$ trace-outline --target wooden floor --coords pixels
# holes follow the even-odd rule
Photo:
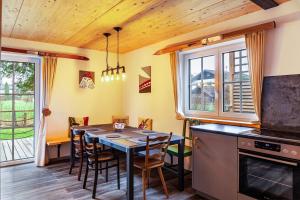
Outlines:
[[[20,165],[11,167],[0,168],[1,172],[1,200],[17,200],[21,199],[36,200],[57,200],[61,199],[68,200],[82,200],[91,199],[93,173],[90,173],[88,178],[87,189],[82,189],[82,181],[77,181],[76,172],[76,168],[71,176],[68,174],[69,164],[68,162],[62,162],[45,167],[35,167],[33,163]],[[104,179],[105,173],[99,177],[97,192],[97,199],[106,200],[126,200],[126,172],[124,169],[124,162],[122,162],[121,177],[121,190],[117,190],[116,170],[112,169],[109,172],[109,181],[107,184]],[[204,200],[195,194],[195,192],[191,187],[191,175],[186,176],[186,190],[180,193],[177,189],[177,179],[175,175],[164,170],[164,173],[170,195],[169,200]],[[157,174],[154,170],[151,174],[150,187],[147,191],[147,200],[151,200],[166,199],[162,189],[161,183]],[[135,199],[142,199],[142,189],[140,172],[136,170],[134,179],[135,183]]]
[[[31,138],[15,139],[14,142],[14,160],[17,160],[31,158],[34,156],[33,149],[33,137],[29,137]],[[12,145],[12,140],[0,140],[0,162],[4,162],[13,160],[12,155],[13,148]]]

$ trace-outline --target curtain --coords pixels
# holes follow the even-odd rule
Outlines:
[[[265,37],[265,31],[258,31],[260,32],[255,32],[246,34],[245,36],[247,52],[248,52],[249,66],[250,76],[252,87],[252,92],[254,107],[259,123],[261,120],[261,98],[263,81],[264,73],[264,59]]]
[[[176,119],[180,120],[184,118],[182,106],[182,102],[181,104],[182,99],[179,97],[183,97],[183,95],[181,93],[180,80],[178,79],[180,79],[178,71],[178,59],[177,52],[171,52],[170,55],[170,59],[171,73],[172,77],[173,89],[175,105]]]
[[[53,86],[56,71],[57,63],[57,59],[58,58],[54,57],[45,56],[44,58],[43,56],[42,74],[42,78],[41,82],[42,86],[41,96],[42,110],[42,115],[40,119],[39,130],[36,139],[36,145],[35,149],[36,153],[35,158],[35,164],[38,166],[45,166],[48,160],[46,153],[46,140],[47,122],[47,118],[51,113],[50,109],[49,108],[51,97]]]

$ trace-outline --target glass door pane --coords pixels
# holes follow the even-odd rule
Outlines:
[[[34,142],[34,121],[35,108],[34,103],[35,95],[35,63],[19,61],[16,57],[16,61],[12,60],[5,60],[5,58],[1,61],[0,76],[0,97],[1,101],[0,106],[0,156],[1,162],[11,161],[30,158],[34,156],[33,146]]]

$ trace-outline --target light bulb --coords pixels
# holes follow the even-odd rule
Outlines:
[[[104,80],[104,77],[102,75],[101,77],[101,82],[105,81]]]
[[[110,78],[112,82],[114,79],[114,74],[113,75],[112,73]]]
[[[118,74],[116,74],[116,80],[119,80],[120,79],[120,75]]]
[[[122,80],[125,80],[126,76],[126,74],[124,73],[122,73]]]
[[[105,81],[108,82],[110,80],[108,75],[105,76]]]

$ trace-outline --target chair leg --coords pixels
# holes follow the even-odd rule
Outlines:
[[[108,162],[106,162],[106,182],[108,182]]]
[[[158,167],[157,169],[162,183],[164,192],[166,195],[168,199],[169,196],[166,184],[164,178],[161,167]]]
[[[98,176],[98,163],[96,160],[95,165],[95,171],[94,182],[93,191],[92,198],[95,199],[96,195],[97,186]]]
[[[74,162],[72,160],[72,163],[70,165],[69,174],[73,173],[72,172],[72,170],[74,166]]]
[[[120,171],[119,158],[117,158],[117,176],[118,186],[118,190],[120,190]]]
[[[173,166],[173,155],[170,154],[171,166]]]
[[[143,200],[146,200],[146,176],[147,172],[144,170],[142,170],[142,182],[143,196]]]
[[[150,169],[148,170],[147,171],[147,188],[151,187],[150,186],[150,181],[151,169]]]
[[[100,160],[100,174],[102,174],[102,162]]]
[[[86,189],[86,185],[88,174],[89,169],[88,158],[86,164],[86,169],[84,179],[83,185],[83,189]]]
[[[78,181],[80,181],[81,177],[82,170],[83,166],[83,155],[81,155],[80,160],[80,164],[78,174]]]

